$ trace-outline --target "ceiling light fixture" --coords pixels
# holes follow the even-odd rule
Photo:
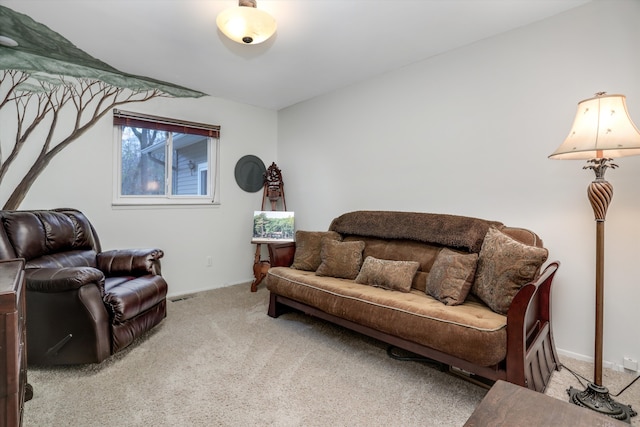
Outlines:
[[[10,47],[14,47],[18,46],[18,42],[11,38],[7,36],[0,35],[0,45],[3,46]]]
[[[244,44],[259,44],[270,38],[276,32],[276,21],[272,16],[265,12],[257,9],[256,4],[256,0],[239,0],[238,7],[234,7],[224,10],[218,16],[216,22],[220,31],[233,41]]]

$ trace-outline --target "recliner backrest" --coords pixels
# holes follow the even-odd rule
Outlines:
[[[93,226],[85,215],[77,209],[67,208],[62,208],[58,209],[54,209],[53,212],[59,212],[68,216],[74,224],[76,236],[74,244],[74,249],[91,248],[98,253],[101,252],[101,245],[96,231]]]
[[[66,211],[2,211],[2,217],[3,233],[0,233],[0,256],[13,256],[29,261],[46,255],[69,251],[88,249],[98,250],[99,245],[93,229],[87,219],[78,211],[70,210]],[[14,254],[5,246],[8,242],[13,250]],[[6,235],[6,242],[2,240]]]

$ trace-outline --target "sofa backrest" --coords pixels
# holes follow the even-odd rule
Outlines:
[[[446,247],[462,252],[479,253],[488,230],[493,227],[516,240],[531,246],[543,247],[543,242],[536,234],[529,230],[521,228],[509,227],[499,222],[461,216],[441,214],[383,211],[357,211],[344,214],[332,221],[329,230],[339,232],[345,241],[365,241],[363,260],[368,256],[380,259],[403,261],[417,261],[421,265],[413,279],[412,287],[424,291],[427,277],[440,251]]]
[[[404,239],[382,239],[373,237],[348,235],[344,237],[343,241],[365,241],[365,246],[362,257],[363,261],[368,256],[380,259],[399,261],[416,261],[420,264],[418,270],[413,278],[412,287],[424,291],[426,283],[426,278],[432,267],[442,246]]]
[[[489,221],[477,218],[443,214],[385,211],[354,211],[335,218],[328,229],[344,235],[352,235],[390,239],[404,239],[445,246],[471,252],[479,253],[485,236],[490,227],[502,228],[503,224],[496,221]]]
[[[0,258],[23,258],[27,261],[50,255],[67,252],[83,251],[100,252],[100,245],[95,231],[86,217],[79,211],[72,209],[62,209],[58,210],[8,211],[0,211],[0,220],[2,224],[0,232]]]

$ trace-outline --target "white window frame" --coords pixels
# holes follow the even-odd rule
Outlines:
[[[208,159],[207,164],[203,163],[198,164],[198,175],[203,168],[208,170],[207,177],[207,185],[208,195],[172,195],[171,192],[173,175],[172,171],[173,159],[172,134],[165,145],[165,195],[122,195],[122,131],[127,125],[114,125],[114,169],[113,206],[152,205],[158,206],[167,205],[220,205],[220,172],[219,153],[220,137],[207,137],[208,149]],[[190,122],[181,122],[176,120],[114,110],[114,114],[129,114],[133,117],[140,117],[146,119],[166,120],[173,124],[182,123],[186,126],[198,125]],[[198,193],[200,193],[201,183],[199,174],[198,179]]]
[[[198,176],[197,181],[197,193],[201,195],[202,187],[202,181],[201,177],[203,171],[207,171],[207,181],[210,181],[209,176],[210,175],[209,170],[208,164],[203,162],[204,163],[198,163],[197,166],[197,172]],[[207,188],[210,189],[210,182],[208,182]]]

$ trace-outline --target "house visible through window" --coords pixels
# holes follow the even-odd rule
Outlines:
[[[117,179],[114,204],[163,204],[218,203],[218,153],[220,126],[208,125],[114,110],[114,124],[117,128],[117,147],[116,151]]]

